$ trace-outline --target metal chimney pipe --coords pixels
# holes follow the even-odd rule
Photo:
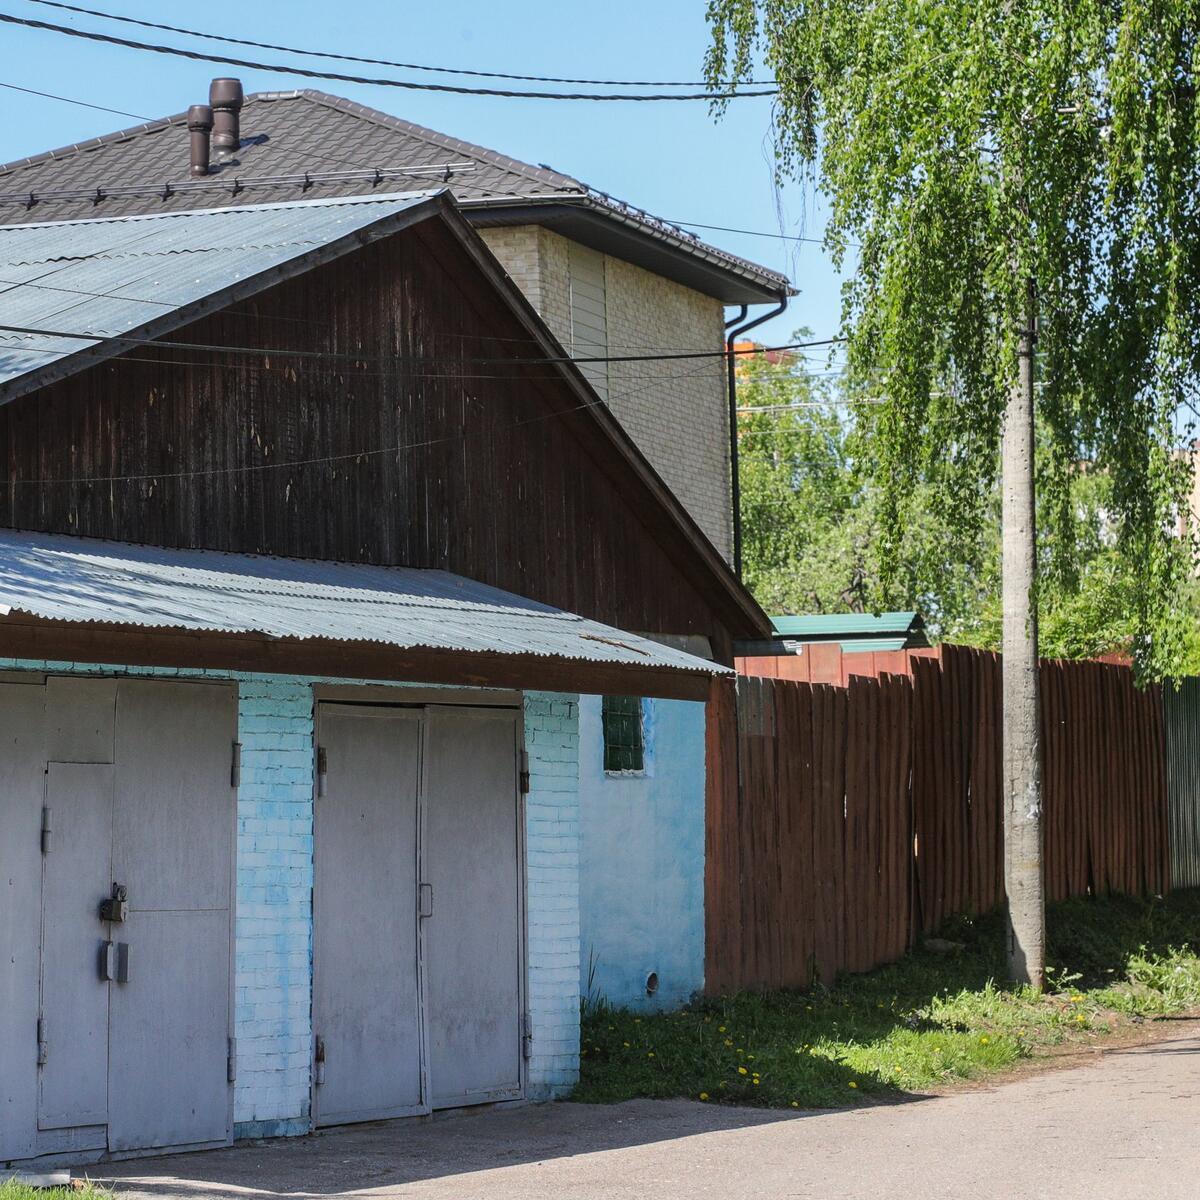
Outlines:
[[[212,140],[213,151],[218,154],[235,154],[240,147],[240,114],[244,98],[241,82],[235,78],[216,78],[210,83],[209,103],[213,111],[214,121]]]
[[[187,124],[190,135],[190,174],[196,177],[208,175],[210,162],[210,136],[214,121],[213,111],[210,106],[199,104],[188,107]]]

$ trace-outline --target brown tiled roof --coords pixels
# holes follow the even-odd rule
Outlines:
[[[619,227],[631,246],[647,241],[661,271],[665,255],[681,258],[682,273],[704,269],[714,295],[723,290],[719,279],[727,278],[730,302],[743,302],[747,288],[766,297],[790,291],[784,276],[706,244],[685,231],[597,191],[574,178],[544,166],[534,166],[327,93],[305,90],[248,94],[241,116],[242,146],[234,159],[215,161],[209,177],[198,187],[188,180],[188,137],[185,113],[0,166],[0,224],[194,209],[246,203],[399,191],[444,185],[483,223],[496,223],[484,215],[532,204]]]

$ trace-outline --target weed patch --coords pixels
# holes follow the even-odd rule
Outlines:
[[[585,1102],[688,1096],[712,1102],[810,1108],[867,1102],[996,1072],[1062,1044],[1093,1042],[1145,1019],[1200,1010],[1200,889],[1149,901],[1120,898],[1078,901],[1052,906],[1048,914],[1050,985],[1045,995],[1004,984],[1003,917],[960,918],[941,931],[942,942],[961,943],[962,949],[918,949],[895,964],[806,992],[746,993],[724,999],[702,1000],[674,1013],[639,1014],[593,1000],[583,1013],[581,1079],[573,1098]]]

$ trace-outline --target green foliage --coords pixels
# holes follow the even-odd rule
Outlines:
[[[78,1181],[71,1187],[38,1188],[14,1180],[0,1181],[0,1200],[99,1200],[103,1193],[92,1184]]]
[[[1128,1028],[1130,1021],[1194,1011],[1200,1003],[1200,891],[1184,891],[1151,902],[1120,897],[1072,901],[1048,910],[1052,994],[997,984],[1004,971],[1004,924],[1000,916],[956,920],[943,934],[962,946],[950,953],[925,948],[868,975],[843,977],[830,989],[740,995],[726,999],[700,1001],[679,1012],[645,1016],[599,1004],[584,1013],[582,1075],[575,1099],[606,1103],[638,1096],[707,1098],[711,1102],[789,1107],[835,1107],[991,1073],[1065,1043],[1089,1043]]]
[[[909,502],[907,528],[888,577],[880,564],[881,489],[874,477],[870,450],[871,426],[862,427],[857,418],[865,405],[797,362],[773,362],[757,357],[746,359],[739,388],[745,580],[768,611],[785,613],[915,609],[922,613],[935,637],[998,650],[1001,636],[999,495],[994,481],[978,523],[962,523],[944,502],[946,493],[935,474],[918,480]],[[1076,467],[1068,478],[1069,518],[1056,526],[1043,515],[1039,531],[1042,581],[1038,595],[1041,651],[1049,657],[1086,658],[1133,647],[1138,621],[1137,579],[1111,528],[1113,482],[1108,473]],[[1178,585],[1166,622],[1178,626],[1179,662],[1185,674],[1200,673],[1200,589],[1188,581]],[[1180,580],[1186,580],[1186,545],[1178,541],[1170,550],[1180,558]]]
[[[873,431],[881,585],[885,590],[900,569],[905,532],[914,526],[923,483],[933,483],[954,527],[980,528],[991,510],[1001,415],[1016,372],[1017,336],[1030,317],[1036,319],[1039,418],[1045,435],[1039,471],[1040,520],[1052,528],[1053,572],[1067,578],[1075,572],[1071,487],[1080,461],[1090,461],[1111,487],[1111,521],[1135,613],[1137,661],[1150,677],[1178,671],[1188,648],[1171,608],[1187,567],[1170,532],[1172,513],[1186,487],[1190,462],[1175,453],[1179,415],[1195,403],[1200,367],[1200,120],[1194,80],[1200,0],[909,0],[708,0],[713,42],[705,65],[711,83],[747,79],[759,57],[780,83],[774,112],[779,172],[813,182],[828,200],[827,245],[838,265],[853,262],[843,311],[851,383],[886,401],[863,409],[860,423]]]

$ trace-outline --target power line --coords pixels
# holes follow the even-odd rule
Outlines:
[[[15,91],[63,102],[90,109],[149,122],[151,118],[117,109],[51,93],[0,81],[0,87]]]
[[[177,302],[160,300],[129,294],[122,291],[96,291],[40,282],[13,280],[0,277],[0,297],[4,296],[6,288],[26,288],[94,299],[117,300],[148,305],[165,309],[178,308]],[[543,342],[533,337],[506,337],[502,335],[476,333],[464,334],[442,332],[437,336],[457,338],[462,341],[482,341],[540,347]],[[222,311],[230,314],[251,317],[257,320],[276,320],[330,330],[330,322],[276,314],[267,314],[231,307]],[[666,350],[660,346],[623,342],[626,349]],[[805,371],[805,377],[840,374],[845,368],[837,368],[829,371]],[[776,384],[785,385],[786,380],[760,380],[755,383],[759,387]],[[739,356],[758,352],[757,346],[735,351]],[[705,351],[696,353],[710,353],[724,358],[724,351]],[[686,347],[674,347],[671,351],[686,349]],[[153,340],[150,344],[161,345],[165,344]],[[657,356],[647,355],[649,361]],[[42,352],[31,347],[32,352]],[[806,357],[798,352],[797,357]],[[100,335],[82,335],[89,337]]]
[[[692,228],[729,232],[744,235],[815,244],[824,246],[824,239],[795,235],[708,224],[671,218],[662,218],[672,224]]]
[[[642,87],[710,87],[707,81],[637,80],[575,78],[517,74],[411,63],[323,51],[317,51],[211,33],[64,3],[59,0],[30,0],[43,6],[102,18],[107,20],[224,43],[275,51],[301,56],[410,70],[476,77],[532,82],[597,86]],[[775,80],[746,80],[745,86],[778,86]]]
[[[384,356],[359,353],[177,342],[129,335],[96,334],[0,324],[0,333],[102,343],[114,343],[225,354],[260,355],[357,363],[369,361],[396,363],[436,361],[490,365],[588,364],[709,359],[726,359],[728,350],[673,352],[646,355],[572,356],[503,357],[436,359],[431,360],[426,356]],[[779,346],[732,350],[734,356],[830,345],[845,339],[831,338]],[[61,352],[35,347],[20,347],[30,352],[56,354]]]
[[[153,43],[142,42],[113,35],[73,28],[0,12],[0,22],[126,48],[253,70],[340,82],[455,94],[529,99],[601,101],[707,101],[774,96],[777,89],[733,92],[724,96],[710,91],[699,93],[590,93],[523,91],[510,89],[488,88],[361,76],[294,66],[284,66]]]
[[[79,486],[101,484],[155,482],[235,475],[353,461],[405,452],[451,442],[468,440],[473,436],[495,437],[495,429],[485,428],[472,433],[465,431],[430,439],[333,455],[319,456],[306,459],[184,471],[105,476],[85,476],[44,479],[10,479],[7,484],[21,486]],[[608,406],[608,401],[598,398],[559,411],[511,422],[510,427],[515,428],[563,417],[594,408]],[[654,383],[617,393],[609,399],[627,399],[648,390]]]

